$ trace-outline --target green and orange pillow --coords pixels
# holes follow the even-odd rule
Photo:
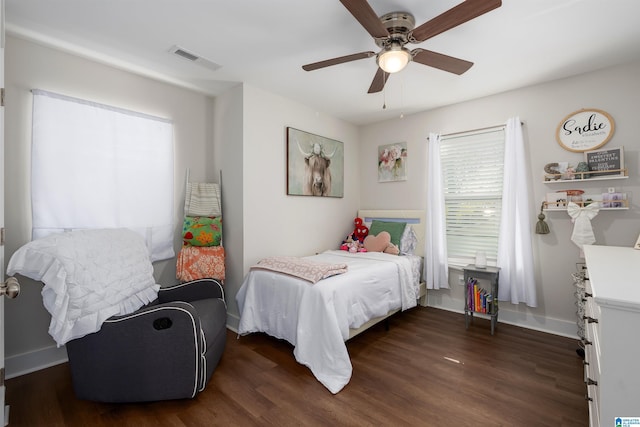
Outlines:
[[[182,236],[184,245],[199,246],[199,247],[220,246],[222,239],[222,217],[190,217],[188,216],[184,219]]]

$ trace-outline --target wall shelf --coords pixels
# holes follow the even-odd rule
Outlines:
[[[573,179],[561,179],[562,174],[545,174],[544,179],[544,184],[552,184],[569,183],[584,182],[597,181],[610,180],[625,179],[629,178],[627,174],[627,168],[622,169],[618,169],[606,171],[598,171],[576,172],[572,174],[576,177]],[[594,174],[606,174],[593,177],[585,178],[586,175],[592,175]]]
[[[567,211],[566,202],[543,202],[543,211]],[[621,199],[623,200],[609,201],[604,203],[618,203],[622,206],[614,207],[600,207],[600,211],[629,210],[629,199]],[[572,202],[581,207],[585,206],[585,202]],[[595,203],[595,202],[591,202],[587,204]],[[596,202],[602,204],[604,202]]]

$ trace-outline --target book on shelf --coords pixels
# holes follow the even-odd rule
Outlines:
[[[472,311],[485,314],[492,312],[493,300],[492,294],[480,286],[476,279],[469,278],[466,285],[467,299],[467,308]]]

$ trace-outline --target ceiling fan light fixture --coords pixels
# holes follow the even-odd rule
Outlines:
[[[377,56],[377,65],[384,71],[391,74],[401,71],[411,61],[411,54],[409,50],[398,44],[393,44]]]

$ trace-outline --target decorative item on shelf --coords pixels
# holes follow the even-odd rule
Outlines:
[[[588,179],[592,176],[591,175],[587,173],[589,170],[587,162],[583,161],[578,163],[575,169],[575,173],[576,179]]]
[[[554,163],[549,163],[544,166],[544,173],[545,171],[544,180],[547,181],[564,181],[569,180],[582,179],[584,174],[583,171],[578,170],[579,167],[585,171],[588,171],[587,166],[585,162],[581,162],[576,166],[568,162],[552,162]],[[584,165],[580,164],[584,163]]]
[[[625,206],[624,202],[626,199],[626,194],[617,192],[612,192],[602,193],[602,208],[620,208]]]
[[[566,193],[568,201],[573,202],[579,204],[583,201],[582,196],[584,194],[584,190],[575,189],[571,189],[573,190],[563,190],[558,192]]]
[[[573,166],[569,165],[566,169],[564,173],[562,175],[562,179],[565,180],[572,180],[576,178],[575,172],[576,172],[575,168]]]
[[[624,168],[624,147],[619,147],[603,150],[585,151],[584,156],[591,177],[600,177],[604,176],[609,177],[622,176],[626,176],[626,171]]]
[[[559,124],[556,131],[556,138],[561,147],[569,151],[576,152],[584,152],[590,150],[594,150],[603,146],[612,138],[615,127],[614,120],[607,112],[597,109],[590,108],[588,109],[583,109],[573,112],[564,118]]]
[[[552,162],[554,163],[549,163],[544,166],[545,178],[546,181],[551,180],[556,180],[560,178],[561,174],[561,173],[558,168],[559,166],[560,165],[556,162]]]
[[[568,200],[568,194],[564,191],[557,191],[559,192],[547,193],[545,206],[548,208],[565,208],[567,204]]]
[[[538,221],[536,225],[536,229],[535,233],[538,234],[549,234],[550,230],[548,224],[543,220],[545,220],[545,216],[543,212],[543,210],[545,206],[545,202],[542,202],[541,206],[540,213],[538,216]]]
[[[598,214],[600,207],[599,203],[595,202],[586,207],[582,207],[570,201],[567,207],[567,212],[571,218],[574,224],[573,233],[572,231],[571,239],[580,250],[580,257],[584,259],[583,245],[589,245],[596,242],[595,236],[592,229],[591,220]]]

